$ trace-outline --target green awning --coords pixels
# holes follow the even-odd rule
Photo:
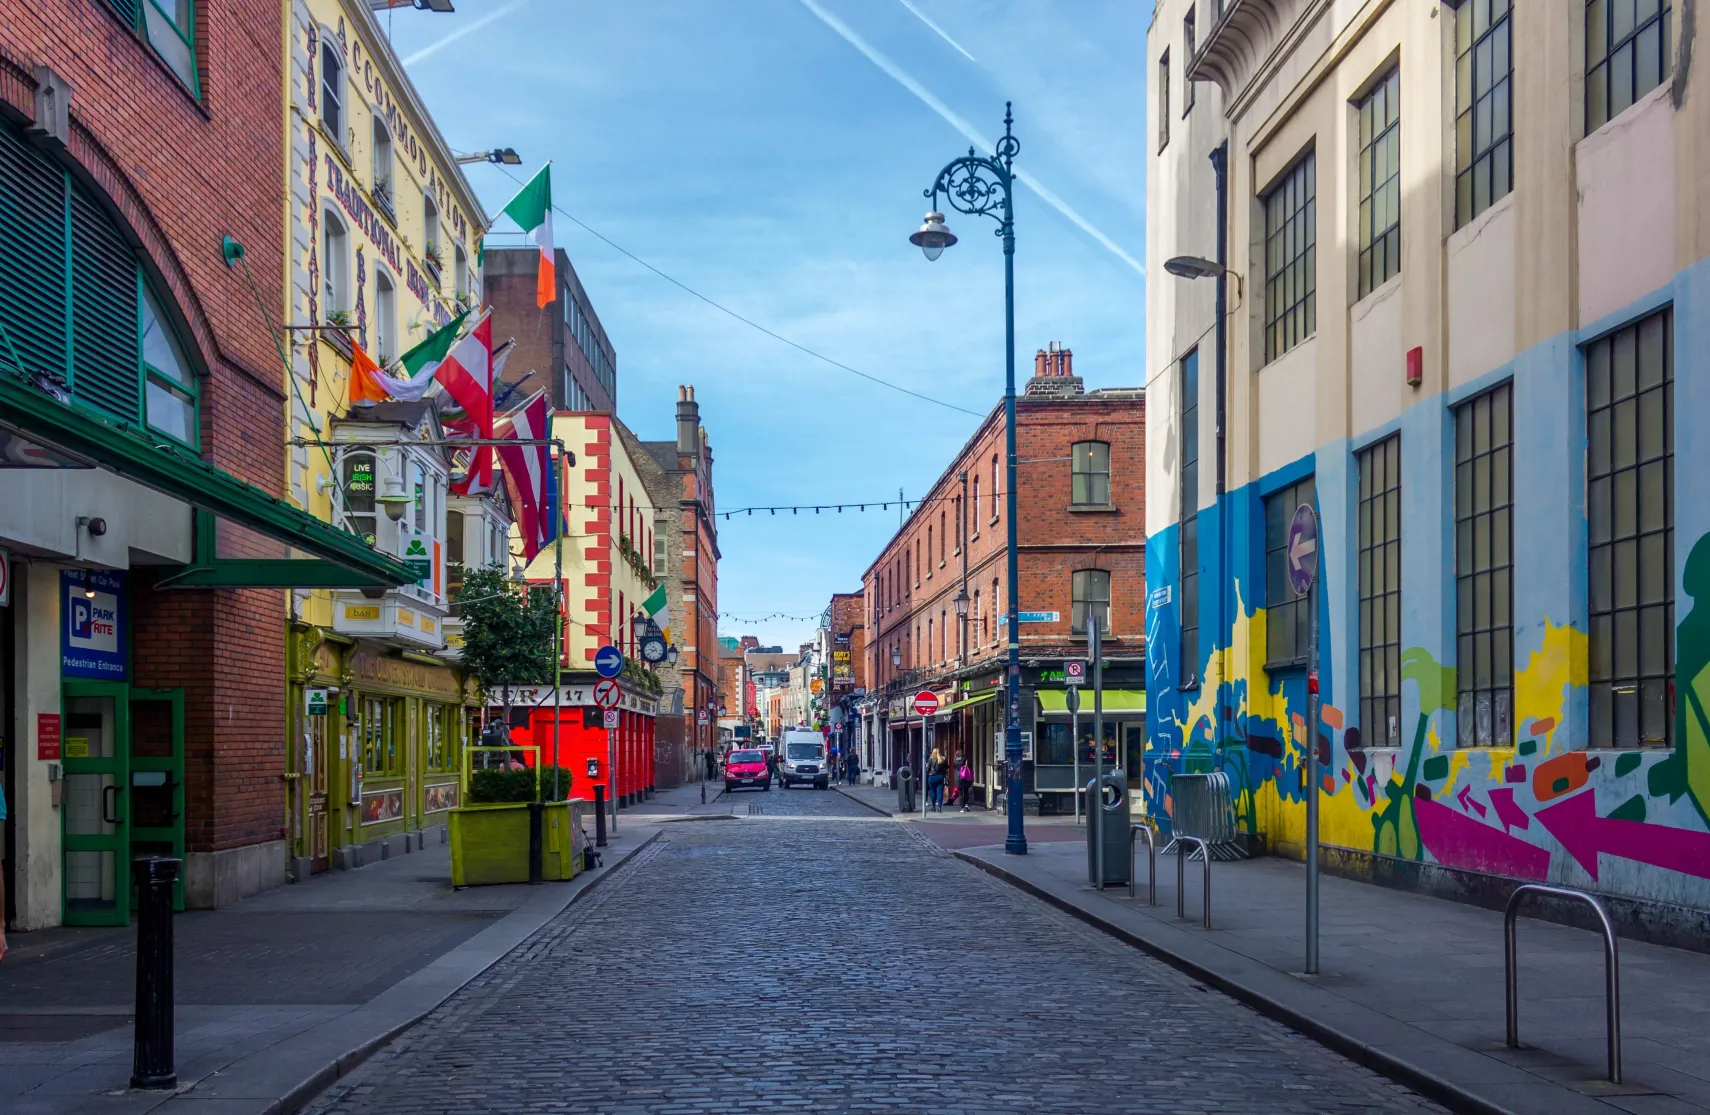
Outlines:
[[[1102,708],[1105,713],[1144,713],[1146,709],[1146,694],[1145,690],[1105,689],[1102,693]],[[1037,690],[1041,713],[1045,715],[1069,715],[1065,690]],[[1091,715],[1094,696],[1090,687],[1082,687],[1079,712],[1083,716]]]
[[[955,702],[940,708],[939,714],[958,710],[995,699],[999,691],[995,689],[973,695],[960,701]]]
[[[185,451],[159,444],[135,428],[78,405],[66,403],[10,375],[0,373],[0,426],[261,534],[322,559],[266,563],[300,567],[308,585],[332,582],[355,586],[390,587],[417,582],[421,575],[400,561],[380,553],[365,542]]]

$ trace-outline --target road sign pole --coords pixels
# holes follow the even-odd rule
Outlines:
[[[1307,596],[1309,613],[1309,669],[1308,682],[1306,790],[1306,942],[1305,971],[1309,976],[1319,973],[1319,803],[1320,778],[1318,759],[1318,743],[1320,714],[1318,589],[1315,581]]]
[[[1089,609],[1087,620],[1087,631],[1093,678],[1094,705],[1093,712],[1093,724],[1096,797],[1088,802],[1089,820],[1089,832],[1095,841],[1096,889],[1104,890],[1105,874],[1103,826],[1105,822],[1103,803],[1104,786],[1102,692],[1102,636],[1100,618]]]
[[[1073,795],[1075,806],[1075,823],[1079,826],[1082,822],[1081,806],[1084,789],[1079,781],[1078,711],[1079,707],[1078,690],[1070,687],[1066,694],[1066,700],[1069,705],[1071,714],[1071,749],[1073,757]]]

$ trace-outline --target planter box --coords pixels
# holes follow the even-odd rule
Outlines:
[[[449,820],[453,887],[529,882],[529,806],[525,803],[470,804],[450,811]],[[542,876],[548,880],[568,880],[581,870],[582,843],[581,830],[582,799],[545,803],[542,818]]]

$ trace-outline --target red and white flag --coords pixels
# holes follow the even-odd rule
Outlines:
[[[525,560],[532,562],[538,553],[557,538],[559,533],[557,483],[551,460],[550,446],[546,444],[500,446],[498,452],[506,479],[514,495]],[[549,437],[550,412],[542,390],[509,416],[509,429],[498,436],[514,438],[520,442],[541,441]]]
[[[492,439],[494,426],[492,398],[493,370],[490,311],[485,311],[438,365],[433,376],[465,412],[472,424],[473,437]],[[493,482],[492,451],[490,446],[481,446],[476,449],[467,472],[452,488],[460,494],[478,494],[491,490]]]

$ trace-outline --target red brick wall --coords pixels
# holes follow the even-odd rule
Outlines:
[[[281,7],[273,0],[237,0],[197,5],[202,98],[198,101],[107,5],[91,0],[41,0],[8,5],[0,26],[0,55],[14,74],[44,63],[72,84],[72,142],[63,156],[86,184],[106,195],[138,240],[147,271],[180,315],[185,338],[209,376],[201,384],[202,453],[218,466],[272,493],[283,492],[285,379],[277,349],[243,271],[226,267],[219,249],[226,234],[242,243],[263,304],[276,318],[282,301],[284,219]],[[281,838],[284,819],[284,594],[270,591],[153,593],[146,572],[133,573],[135,683],[185,688],[189,848],[210,851]],[[26,81],[4,82],[8,111],[27,118],[34,112]]]

